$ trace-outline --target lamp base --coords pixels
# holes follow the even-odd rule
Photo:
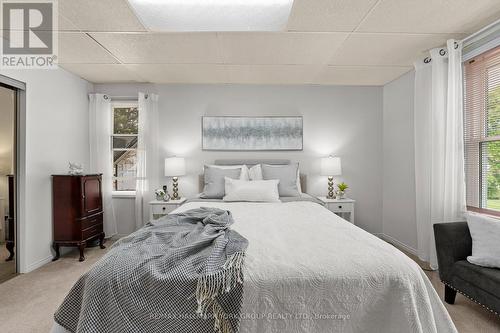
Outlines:
[[[173,200],[179,200],[180,198],[178,192],[178,177],[174,177],[172,178],[173,184],[173,191],[172,195],[170,199]]]
[[[328,199],[334,199],[336,198],[333,186],[333,178],[334,177],[330,176],[328,178],[328,193],[326,197]]]

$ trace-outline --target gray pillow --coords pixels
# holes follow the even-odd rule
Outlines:
[[[297,181],[298,163],[293,164],[283,165],[271,165],[261,164],[263,180],[279,179],[280,181],[278,185],[279,197],[296,197],[301,196],[297,186]]]
[[[222,199],[225,194],[225,182],[224,177],[235,179],[239,179],[241,174],[241,168],[229,169],[224,169],[208,166],[204,166],[204,186],[203,193],[201,193],[200,198],[209,199]]]

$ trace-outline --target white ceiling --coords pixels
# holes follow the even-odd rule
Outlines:
[[[500,0],[295,0],[285,32],[148,32],[134,13],[126,0],[59,0],[59,62],[62,67],[92,82],[211,83],[356,85],[383,85],[411,69],[414,60],[421,57],[426,50],[443,45],[448,38],[459,39],[500,18]]]

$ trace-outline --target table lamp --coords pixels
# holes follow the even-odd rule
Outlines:
[[[172,177],[173,185],[173,193],[171,199],[174,200],[179,200],[180,198],[178,192],[178,177],[186,174],[186,168],[185,159],[181,157],[171,157],[165,159],[165,177]]]
[[[334,157],[330,156],[321,159],[321,176],[328,176],[328,190],[327,199],[334,199],[335,197],[333,185],[333,176],[341,175],[341,161],[340,157]]]

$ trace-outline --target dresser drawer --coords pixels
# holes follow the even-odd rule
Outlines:
[[[87,229],[95,225],[104,223],[103,222],[103,214],[101,213],[102,214],[95,215],[82,219],[79,221],[81,224],[81,228],[82,230]]]
[[[103,224],[101,223],[92,226],[86,229],[82,230],[82,240],[86,240],[86,239],[100,235],[103,231]]]
[[[353,209],[353,203],[347,202],[349,203],[328,203],[328,209],[332,211],[333,212],[351,212]]]

